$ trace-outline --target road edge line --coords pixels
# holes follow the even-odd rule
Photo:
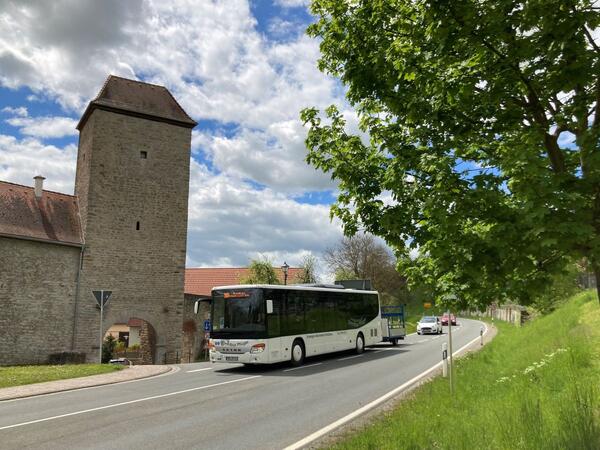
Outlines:
[[[327,434],[345,424],[367,412],[383,403],[411,386],[434,371],[442,366],[442,361],[438,363],[394,389],[349,414],[326,426],[320,429],[306,437],[284,448],[283,450],[297,450],[302,448]],[[457,356],[466,349],[474,344],[482,337],[478,336],[451,354]],[[476,321],[484,325],[484,336],[489,332],[486,322]]]

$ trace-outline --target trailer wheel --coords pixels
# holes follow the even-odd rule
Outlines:
[[[398,344],[398,340],[396,339],[392,339],[391,342],[392,346],[397,346]]]

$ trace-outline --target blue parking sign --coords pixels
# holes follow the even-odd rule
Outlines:
[[[204,323],[204,331],[210,331],[211,325],[210,320],[205,320]]]

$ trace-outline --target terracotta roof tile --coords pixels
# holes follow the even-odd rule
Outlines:
[[[83,245],[82,236],[78,211],[78,204],[75,196],[44,190],[40,199],[36,198],[32,187],[0,181],[0,235],[48,241],[72,245]]]
[[[210,296],[212,287],[239,284],[240,280],[248,275],[249,268],[187,268],[185,271],[185,294]],[[288,282],[293,282],[302,272],[303,268],[293,268],[291,266],[288,270]],[[274,268],[282,284],[284,280],[283,273],[280,268]]]
[[[90,102],[79,123],[76,128],[81,130],[93,110],[97,108],[115,110],[128,114],[145,117],[152,119],[170,122],[191,128],[195,127],[197,124],[183,109],[168,90],[163,86],[152,84],[110,75],[96,98]]]

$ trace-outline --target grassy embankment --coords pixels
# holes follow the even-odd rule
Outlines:
[[[600,308],[595,294],[587,292],[576,296],[556,311],[521,328],[499,323],[499,332],[495,339],[478,353],[455,362],[455,395],[451,397],[447,379],[437,378],[421,387],[409,398],[380,420],[339,442],[336,449],[560,449],[600,449]]]
[[[71,365],[47,365],[25,366],[18,366],[0,367],[0,388],[17,386],[35,383],[87,376],[92,375],[108,373],[122,369],[122,366],[106,364],[75,364]]]

